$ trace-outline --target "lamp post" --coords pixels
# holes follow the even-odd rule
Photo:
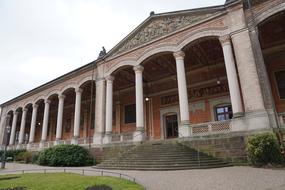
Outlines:
[[[6,134],[6,140],[4,150],[1,161],[1,169],[5,169],[6,158],[6,154],[8,142],[8,138],[11,131],[11,127],[10,126],[6,126],[5,130]]]

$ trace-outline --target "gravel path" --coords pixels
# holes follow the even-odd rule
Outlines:
[[[225,168],[212,169],[198,170],[167,171],[114,171],[130,175],[134,177],[149,190],[285,190],[285,169],[266,169],[246,167],[229,167]],[[25,164],[8,163],[6,170],[0,170],[0,174],[5,173],[9,170],[22,169],[36,169],[53,168],[51,167],[44,167],[35,165]],[[81,167],[77,169],[91,169],[91,167]]]

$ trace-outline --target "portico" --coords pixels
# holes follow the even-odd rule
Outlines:
[[[216,134],[229,134],[235,132],[245,133],[249,132],[273,130],[276,122],[270,115],[261,80],[260,71],[254,50],[255,46],[251,37],[250,22],[247,7],[240,1],[227,1],[225,5],[203,9],[191,10],[151,15],[128,36],[106,54],[102,55],[96,60],[53,81],[1,105],[2,109],[0,132],[0,140],[3,144],[5,126],[11,125],[11,133],[8,140],[10,148],[21,148],[36,149],[45,148],[59,144],[79,144],[83,146],[97,147],[119,143],[136,143],[149,140],[176,138],[188,138]],[[266,62],[270,62],[267,66],[273,90],[282,89],[283,69],[276,57],[273,49],[265,36],[268,21],[259,25],[261,45]],[[279,119],[278,123],[283,120],[283,101],[273,92],[276,104],[270,110],[277,113]],[[277,76],[279,82],[277,86],[272,81],[272,69],[282,73]],[[277,18],[272,20],[280,23],[284,21],[282,12]],[[265,3],[258,3],[253,6],[254,11],[260,11],[254,6],[269,6]],[[277,0],[271,0],[279,5]],[[278,38],[279,42],[284,42]]]

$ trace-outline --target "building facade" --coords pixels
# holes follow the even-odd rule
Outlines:
[[[227,0],[225,5],[158,14],[152,12],[149,17],[117,45],[106,54],[103,50],[97,60],[13,99],[1,105],[0,136],[0,141],[3,145],[7,142],[10,149],[25,148],[35,150],[53,146],[57,144],[75,144],[97,146],[108,144],[172,138],[191,137],[215,134],[248,133],[269,130],[285,126],[285,0],[253,0],[249,1],[233,0]],[[8,125],[11,129],[10,133],[6,133]]]

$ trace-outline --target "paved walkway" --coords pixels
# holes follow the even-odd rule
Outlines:
[[[266,169],[246,167],[228,167],[226,168],[198,170],[167,171],[159,172],[161,171],[116,171],[121,173],[130,175],[136,178],[149,190],[285,190],[285,169]],[[44,167],[35,165],[25,164],[7,163],[7,169],[0,171],[0,174],[5,173],[9,170],[22,169],[37,169],[52,168],[50,167]],[[91,169],[91,167],[81,167],[78,169]]]

